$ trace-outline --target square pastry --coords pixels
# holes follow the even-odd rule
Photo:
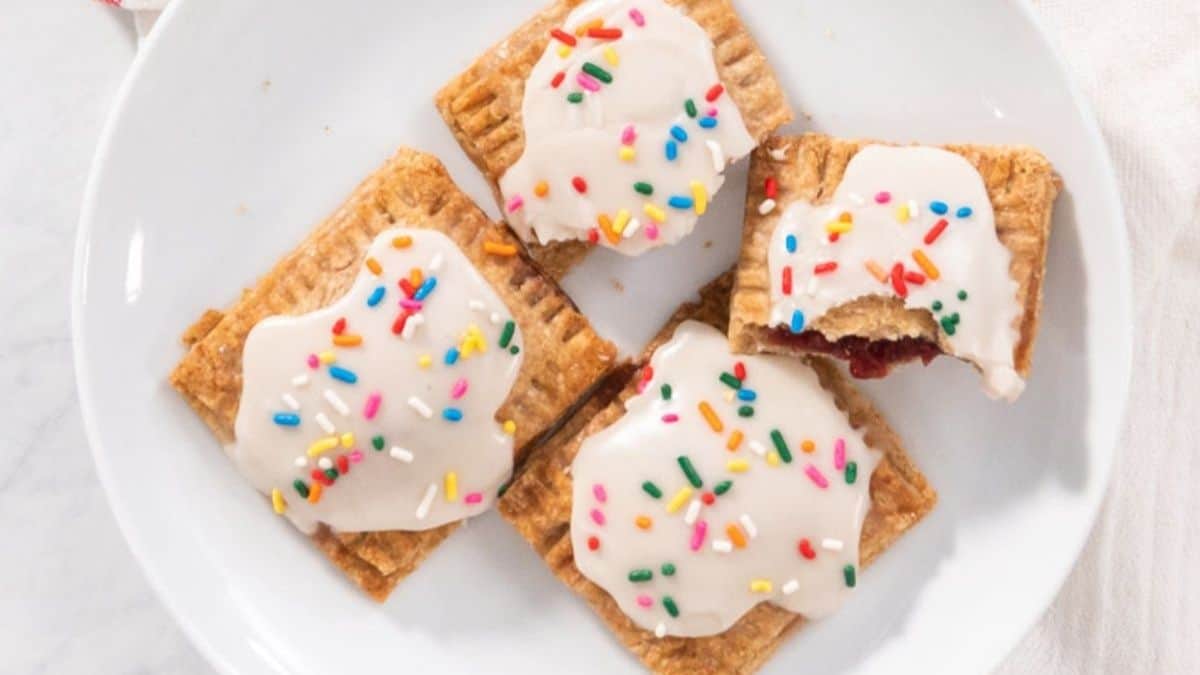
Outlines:
[[[490,182],[505,217],[547,271],[557,278],[595,244],[633,255],[686,237],[721,185],[726,164],[740,158],[793,116],[775,75],[729,0],[558,0],[487,51],[436,95],[436,105],[461,146]]]
[[[985,391],[992,397],[1014,400],[1021,392],[1031,368],[1053,205],[1061,185],[1046,157],[1030,147],[986,145],[902,146],[808,134],[770,139],[753,154],[746,203],[744,232],[732,303],[729,335],[735,351],[830,355],[848,361],[851,374],[861,378],[884,377],[894,364],[948,354],[973,364],[981,374]]]
[[[930,511],[937,497],[880,414],[828,361],[767,355],[738,356],[730,352],[725,336],[731,277],[728,273],[702,290],[700,303],[683,306],[649,346],[639,364],[619,367],[548,442],[533,453],[497,506],[562,581],[591,605],[620,641],[652,671],[660,673],[747,673],[756,670],[785,639],[808,619],[831,614],[858,583],[858,573]]]
[[[615,347],[599,337],[554,282],[541,275],[506,227],[491,222],[455,185],[438,159],[402,148],[338,209],[225,311],[208,310],[183,336],[189,350],[170,375],[171,382],[226,447],[227,454],[256,489],[271,497],[273,508],[309,535],[334,563],[375,600],[382,601],[460,521],[489,507],[528,447],[555,424],[614,365]]]

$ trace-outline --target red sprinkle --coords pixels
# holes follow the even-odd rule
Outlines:
[[[787,266],[783,269],[782,276],[782,291],[784,295],[791,295],[793,283],[792,272],[792,266]]]
[[[746,378],[747,373],[744,364],[739,361],[734,364],[734,374],[737,379],[744,381]]]
[[[576,176],[572,178],[572,184],[576,191],[582,194],[587,193],[587,183],[582,177]]]
[[[901,298],[907,298],[907,289],[904,278],[904,268],[902,263],[897,262],[893,267],[891,273],[891,279],[894,290]]]
[[[830,233],[828,236],[828,240],[833,243],[836,243],[839,239],[839,233],[835,232],[834,233]]]
[[[924,236],[924,242],[927,246],[933,244],[939,237],[948,225],[948,221],[944,218],[938,220],[935,224]]]
[[[338,470],[340,474],[347,474],[349,470],[349,461],[347,455],[339,455],[336,460],[336,465]]]
[[[799,551],[803,557],[809,560],[815,560],[816,554],[809,541],[806,537],[799,541],[798,548]]]
[[[403,311],[395,320],[392,326],[392,332],[396,335],[400,335],[404,329],[406,323],[409,316],[409,311]]]
[[[654,372],[652,366],[647,365],[642,368],[641,374],[641,381],[644,383],[648,383],[652,378],[653,380]]]
[[[590,244],[597,244],[599,241],[599,231],[595,228],[591,228],[588,232],[588,240]]]
[[[923,285],[927,278],[922,274],[912,271],[906,271],[903,278],[908,282],[917,285]]]
[[[598,550],[600,546],[600,542],[598,538],[594,536],[590,536],[587,541],[587,545],[590,550],[594,551]]]
[[[831,261],[818,264],[814,266],[813,273],[819,275],[833,272],[837,269],[838,263]]]
[[[706,93],[705,98],[707,102],[713,102],[719,98],[724,91],[723,84],[717,83],[711,87]]]
[[[551,83],[552,88],[558,88],[564,80],[565,76],[565,71],[560,71],[552,78]]]
[[[333,482],[321,469],[313,469],[310,475],[313,480],[325,486],[331,486]]]
[[[398,281],[398,285],[406,297],[410,298],[416,293],[416,289],[410,281],[406,278],[402,278]]]
[[[550,31],[550,35],[554,38],[567,45],[572,47],[576,46],[577,42],[576,38],[560,29],[555,28]]]
[[[599,39],[617,39],[622,37],[622,30],[618,28],[591,28],[586,33],[587,37]]]
[[[706,505],[712,505],[716,500],[715,494],[711,492],[704,492],[701,497],[701,501]]]
[[[342,318],[337,319],[332,328],[332,333],[336,335],[340,335],[344,332],[346,325],[346,320],[343,316]]]
[[[775,177],[766,177],[764,187],[765,197],[773,199],[777,197],[777,183]]]

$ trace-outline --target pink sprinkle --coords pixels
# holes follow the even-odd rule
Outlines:
[[[663,415],[661,419],[665,423],[674,423],[678,421],[678,415],[673,413],[670,413]]]
[[[400,306],[406,309],[417,311],[421,310],[423,306],[423,302],[406,298],[399,301]]]
[[[584,72],[579,72],[577,75],[577,81],[580,86],[589,91],[598,92],[601,87],[599,81]]]
[[[690,543],[690,547],[692,551],[699,551],[703,544],[707,530],[707,524],[705,520],[701,519],[695,523]]]
[[[605,525],[605,517],[603,513],[598,509],[593,509],[590,514],[594,522],[598,525]]]
[[[514,195],[509,201],[507,205],[507,212],[512,213],[520,209],[523,205],[523,198],[519,195]]]
[[[621,143],[626,146],[633,145],[637,137],[636,131],[634,125],[630,124],[624,128],[621,135]]]
[[[642,27],[645,25],[645,19],[643,14],[636,8],[631,8],[628,13],[630,17],[637,26]]]
[[[649,384],[649,380],[640,380],[636,386],[636,393],[643,393]]]
[[[647,595],[639,595],[636,599],[637,604],[644,608],[649,608],[653,605],[653,601],[651,597]]]
[[[363,413],[365,419],[372,420],[376,415],[380,406],[382,398],[380,392],[373,392],[368,397],[365,403]]]
[[[648,224],[643,228],[647,239],[652,240],[652,241],[657,239],[659,234],[658,226],[652,224]]]
[[[463,397],[467,391],[468,387],[468,381],[464,378],[460,378],[454,384],[451,391],[451,399],[459,399]]]
[[[482,493],[478,492],[473,492],[468,494],[464,498],[464,502],[468,504],[477,504],[482,502],[483,497]]]
[[[891,201],[891,196],[889,192],[885,191],[881,191],[876,194],[874,198],[875,202],[879,204],[886,204]]]
[[[363,457],[362,452],[358,450],[354,450],[348,454],[349,461],[353,463],[357,463],[361,462]]]
[[[835,440],[834,447],[834,465],[835,469],[840,471],[845,467],[846,459],[845,442],[843,438],[839,438]]]
[[[598,483],[593,486],[593,494],[597,501],[601,503],[605,503],[607,499],[607,494],[605,489],[602,484]]]
[[[316,354],[310,354],[307,358],[307,365],[312,369],[317,369],[320,363],[318,358]]]
[[[718,117],[718,108],[714,107],[710,107],[706,112],[707,116],[712,117]]]
[[[814,465],[810,463],[806,466],[805,471],[806,475],[819,487],[823,489],[828,488],[828,481]]]

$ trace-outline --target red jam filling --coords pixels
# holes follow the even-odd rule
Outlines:
[[[898,340],[870,340],[866,338],[849,336],[831,342],[819,332],[811,330],[795,333],[783,328],[770,329],[768,338],[772,343],[790,346],[808,352],[818,353],[848,361],[851,374],[859,379],[872,379],[884,377],[893,364],[904,362],[919,358],[926,365],[942,352],[936,343],[922,338],[905,337]]]

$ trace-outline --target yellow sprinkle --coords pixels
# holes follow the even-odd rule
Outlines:
[[[587,31],[593,28],[599,28],[603,26],[603,19],[597,18],[582,24],[575,29],[575,34],[577,37],[581,37],[585,35]]]
[[[724,400],[727,402],[732,402],[735,392],[731,389],[726,391],[723,395]]]
[[[392,247],[399,249],[410,247],[412,243],[412,238],[406,235],[394,237],[392,241]]]
[[[831,221],[825,225],[825,230],[831,234],[842,234],[848,232],[853,228],[853,224],[851,222],[840,220]]]
[[[772,585],[770,581],[765,579],[755,579],[750,582],[750,588],[751,592],[760,593],[768,593],[772,592]]]
[[[335,435],[317,440],[309,447],[307,452],[308,456],[313,457],[317,456],[329,450],[336,448],[338,444],[338,439]]]
[[[644,213],[656,223],[660,223],[664,222],[666,218],[666,214],[664,210],[658,206],[652,203],[646,203],[644,206]]]
[[[605,214],[599,214],[597,218],[599,226],[601,230],[610,243],[615,244],[620,241],[620,236],[614,229],[610,218]]]
[[[618,152],[619,159],[623,161],[629,162],[634,160],[636,156],[636,152],[634,148],[630,146],[621,146]]]
[[[610,65],[615,66],[619,65],[619,57],[616,52],[612,47],[606,47],[603,53],[605,59]]]
[[[352,432],[348,432],[341,435],[340,439],[341,445],[345,448],[351,448],[354,444],[355,440],[355,436]]]
[[[415,287],[420,287],[424,280],[423,274],[420,268],[415,267],[410,270],[409,279],[411,284]]]
[[[451,502],[456,501],[457,497],[457,477],[455,472],[447,472],[444,477],[444,496],[446,501]]]
[[[895,211],[895,217],[897,221],[903,224],[909,222],[910,218],[910,213],[908,205],[904,204],[897,207]]]
[[[542,180],[537,183],[534,188],[534,193],[538,198],[543,198],[547,195],[549,191],[549,187],[546,181]]]
[[[365,262],[366,267],[371,271],[371,273],[377,276],[382,273],[382,268],[379,262],[372,257],[368,257]]]
[[[746,460],[738,459],[727,461],[727,470],[731,472],[738,473],[744,472],[749,469],[749,465]]]
[[[925,273],[930,280],[937,280],[940,276],[940,272],[936,265],[932,262],[924,252],[916,248],[912,253],[913,258]]]
[[[772,451],[767,454],[766,459],[767,463],[772,467],[776,467],[780,465],[780,457],[776,451]]]
[[[811,453],[815,450],[815,446],[814,442],[810,439],[804,439],[801,444],[801,448],[803,452],[807,453]]]
[[[427,369],[431,366],[432,362],[432,358],[430,354],[426,354],[418,357],[418,363],[419,367],[423,369]]]
[[[630,212],[625,209],[618,210],[618,212],[612,226],[613,230],[618,233],[622,233],[630,220],[631,216]]]
[[[506,420],[503,424],[503,429],[504,433],[510,436],[514,435],[516,430],[516,425],[514,421],[510,419],[511,420]]]
[[[666,507],[667,512],[672,514],[676,512],[689,500],[693,493],[692,488],[685,486],[676,493],[669,502]]]
[[[652,519],[649,517],[644,515],[640,515],[635,519],[635,523],[638,528],[644,530],[648,530],[652,527],[653,523]]]
[[[730,451],[736,451],[740,446],[744,437],[743,432],[739,430],[734,430],[731,434],[725,447]]]
[[[363,341],[362,337],[360,335],[350,334],[344,334],[342,335],[334,335],[332,341],[335,346],[346,347],[353,347],[361,345]]]
[[[887,283],[888,279],[888,275],[879,265],[879,264],[872,260],[867,260],[864,264],[871,275],[875,277],[880,283]]]
[[[287,504],[281,492],[277,487],[272,489],[271,497],[273,509],[276,514],[282,514],[286,512]]]
[[[739,526],[734,523],[729,523],[726,527],[726,534],[735,547],[739,549],[745,548],[747,542]]]
[[[336,355],[331,351],[324,351],[318,354],[318,359],[320,363],[324,365],[328,365],[336,361]]]
[[[517,255],[517,248],[515,245],[489,241],[484,243],[484,252],[503,257],[511,257]]]
[[[707,401],[701,401],[698,406],[701,413],[707,423],[714,432],[721,433],[723,429],[723,424],[711,406]]]
[[[319,502],[322,494],[322,484],[314,482],[309,489],[309,494],[307,500],[310,503],[315,504]]]
[[[702,215],[706,212],[708,199],[707,191],[703,183],[699,181],[690,181],[690,187],[693,195],[694,209],[697,215]]]
[[[562,45],[558,47],[557,53],[559,57],[565,59],[569,57],[572,52],[572,48],[567,45]]]

